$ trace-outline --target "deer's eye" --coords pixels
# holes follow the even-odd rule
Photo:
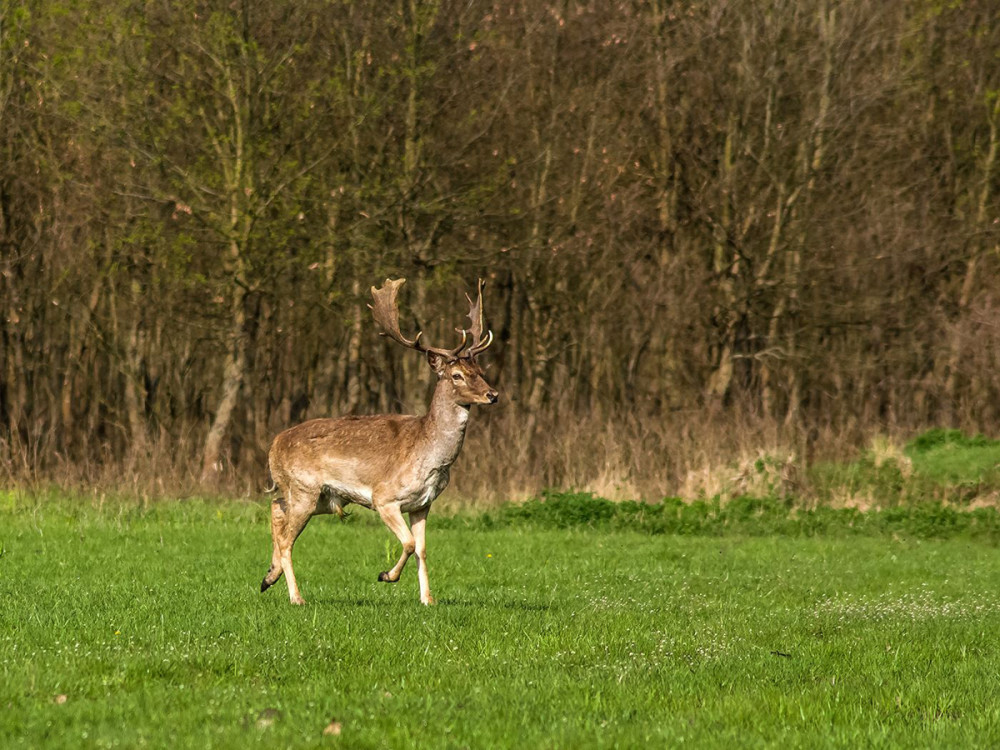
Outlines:
[[[464,379],[464,378],[461,373],[460,373],[455,372],[452,376],[453,380],[459,381]]]

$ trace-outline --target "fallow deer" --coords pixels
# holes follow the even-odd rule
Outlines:
[[[378,581],[397,582],[409,557],[416,552],[421,603],[434,604],[428,581],[424,525],[432,502],[447,487],[450,469],[462,447],[471,405],[496,403],[499,394],[485,380],[476,358],[494,341],[491,330],[483,335],[482,293],[485,282],[480,278],[475,303],[469,296],[471,328],[461,330],[462,342],[452,350],[423,346],[419,331],[412,340],[401,334],[396,296],[405,279],[387,280],[381,288],[371,287],[373,316],[385,336],[424,355],[438,378],[429,410],[424,416],[384,415],[314,419],[284,431],[274,439],[269,452],[269,470],[278,493],[271,504],[272,556],[270,567],[260,586],[263,593],[284,574],[292,604],[304,604],[292,567],[292,547],[312,516],[333,513],[343,517],[343,507],[354,503],[376,511],[403,546],[396,565],[378,575]],[[402,514],[409,513],[410,529]]]

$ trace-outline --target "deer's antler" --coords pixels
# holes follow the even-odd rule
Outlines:
[[[489,347],[493,340],[492,331],[488,331],[484,341],[482,334],[484,325],[482,306],[482,294],[486,281],[480,277],[477,284],[477,298],[474,303],[467,293],[466,297],[470,305],[469,317],[471,321],[470,332],[472,336],[472,345],[467,354],[470,359]]]
[[[418,331],[412,340],[405,337],[401,332],[399,326],[399,316],[397,298],[398,290],[406,280],[401,278],[394,280],[387,279],[381,288],[371,287],[371,293],[375,304],[369,306],[376,321],[383,330],[381,334],[391,338],[402,345],[420,352],[431,352],[449,358],[456,358],[465,347],[468,339],[466,332],[462,331],[462,341],[459,346],[451,350],[425,346],[419,341],[423,332]]]

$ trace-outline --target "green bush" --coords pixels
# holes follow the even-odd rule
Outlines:
[[[923,433],[910,441],[906,446],[906,454],[925,453],[933,449],[946,445],[951,445],[959,447],[980,447],[998,444],[998,441],[991,440],[980,434],[968,436],[958,429],[933,428]]]
[[[954,429],[935,428],[916,436],[901,451],[886,440],[875,440],[870,448],[855,460],[847,462],[821,462],[809,468],[808,479],[813,496],[822,504],[853,497],[882,508],[899,505],[923,504],[928,501],[965,504],[986,496],[1000,494],[1000,442],[979,434],[969,435]]]
[[[678,498],[666,498],[657,503],[615,502],[586,493],[563,493],[548,491],[540,497],[516,505],[512,504],[479,515],[473,523],[485,528],[510,527],[598,530],[629,530],[655,534],[714,536],[729,534],[752,536],[903,536],[921,539],[943,539],[965,536],[1000,544],[1000,511],[994,508],[981,508],[971,512],[937,502],[893,506],[864,512],[854,508],[835,508],[823,505],[806,510],[783,498],[743,496],[724,503],[717,499],[687,503]]]
[[[954,429],[934,429],[921,434],[908,443],[905,450],[912,462],[915,479],[922,481],[924,491],[941,498],[959,502],[967,502],[980,495],[1000,490],[1000,441],[990,439],[980,434],[970,436]]]

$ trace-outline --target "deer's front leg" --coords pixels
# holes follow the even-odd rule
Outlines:
[[[415,552],[415,540],[407,526],[397,503],[377,508],[383,521],[397,537],[402,545],[402,553],[397,563],[391,570],[382,572],[378,576],[378,581],[391,582],[397,582],[409,557]]]
[[[429,587],[428,571],[426,562],[425,523],[430,506],[410,513],[411,530],[415,541],[415,551],[418,561],[418,574],[420,589],[420,599],[423,604],[430,605],[435,603]]]

